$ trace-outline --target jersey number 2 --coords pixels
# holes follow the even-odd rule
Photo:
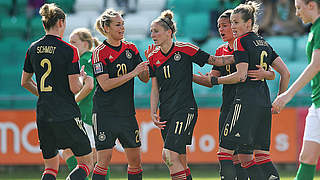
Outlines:
[[[47,68],[46,72],[42,75],[40,82],[40,91],[43,92],[50,92],[52,91],[52,87],[49,85],[45,87],[45,81],[47,77],[48,77],[51,72],[51,61],[50,63],[49,59],[45,59],[47,58],[43,59],[42,59],[40,63],[40,65],[44,68],[45,68],[45,64],[47,64]]]

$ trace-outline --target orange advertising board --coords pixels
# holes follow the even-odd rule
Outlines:
[[[35,112],[31,110],[25,111],[0,111],[0,164],[41,164],[43,163],[38,141],[35,120]],[[194,132],[193,143],[188,149],[189,154],[188,158],[191,163],[218,163],[216,155],[219,141],[218,136],[218,125],[219,109],[215,108],[199,109],[199,115],[196,127]],[[296,109],[289,108],[282,111],[280,115],[274,115],[272,128],[271,151],[273,162],[289,163],[296,162],[297,154],[297,145],[296,124],[297,120]],[[148,109],[137,109],[137,120],[139,121],[142,146],[141,145],[143,163],[162,163],[161,156],[161,152],[163,144],[159,129],[154,126],[150,118],[150,113]],[[112,159],[112,163],[126,163],[125,156],[121,147],[117,142]]]

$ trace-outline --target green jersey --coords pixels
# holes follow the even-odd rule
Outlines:
[[[79,102],[78,103],[80,109],[83,122],[87,124],[92,125],[92,110],[93,102],[92,100],[96,85],[94,85],[94,89],[83,99]],[[93,77],[93,72],[91,59],[92,53],[88,51],[81,55],[80,60],[80,67],[84,65],[85,67],[84,71],[88,74],[86,75]]]
[[[309,64],[311,61],[313,50],[320,49],[320,18],[318,18],[312,26],[308,37],[308,41],[306,46],[306,50]],[[312,94],[311,97],[312,98],[312,102],[318,109],[320,106],[320,73],[318,73],[311,81]]]

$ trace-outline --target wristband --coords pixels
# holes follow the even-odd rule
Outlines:
[[[218,85],[218,77],[213,76],[212,75],[211,80],[212,85]]]

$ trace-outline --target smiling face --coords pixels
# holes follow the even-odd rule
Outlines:
[[[108,38],[118,41],[122,40],[124,37],[125,28],[124,27],[124,21],[122,17],[118,15],[118,16],[111,18],[111,21],[110,26],[104,26],[105,30],[108,34]]]
[[[233,33],[231,28],[231,24],[229,19],[227,18],[219,18],[218,21],[218,27],[219,33],[223,41],[226,42],[232,41],[234,40]]]
[[[310,7],[309,3],[312,3],[310,2],[307,4],[306,5],[304,0],[295,0],[296,13],[296,17],[297,15],[303,22],[304,23],[306,24],[312,22]]]
[[[160,46],[165,43],[171,40],[171,30],[165,30],[165,28],[160,25],[156,22],[153,22],[151,25],[150,32],[151,30],[151,37],[153,40],[156,46]]]
[[[251,31],[252,29],[252,24],[251,26],[252,22],[250,18],[247,22],[244,22],[243,18],[241,13],[232,13],[230,20],[231,22],[231,27],[234,37],[239,37],[244,34]]]

